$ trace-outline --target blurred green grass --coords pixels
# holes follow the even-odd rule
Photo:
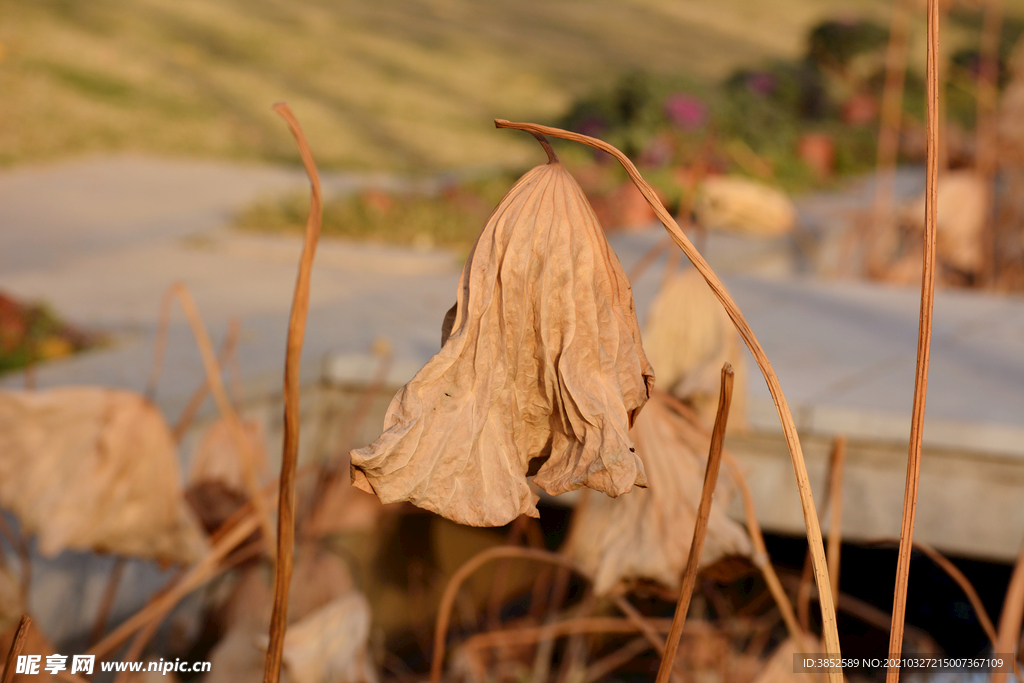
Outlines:
[[[373,189],[326,198],[323,208],[321,234],[325,236],[407,245],[425,249],[437,246],[453,248],[458,253],[468,252],[494,208],[515,181],[514,174],[501,173],[484,178],[454,183],[437,193],[395,193]],[[280,197],[269,197],[251,204],[235,217],[233,225],[240,229],[261,232],[287,232],[301,234],[305,227],[309,206],[308,194],[299,193]]]
[[[421,173],[461,167],[524,167],[538,160],[535,145],[524,136],[493,131],[492,118],[554,120],[575,98],[634,69],[655,73],[683,73],[710,84],[738,67],[774,57],[792,57],[802,52],[808,27],[824,17],[846,11],[888,20],[889,3],[884,0],[716,0],[520,0],[514,3],[473,0],[388,0],[384,2],[308,0],[0,0],[0,89],[0,166],[93,152],[132,151],[159,154],[294,162],[294,144],[269,108],[274,101],[287,100],[301,120],[322,167]]]

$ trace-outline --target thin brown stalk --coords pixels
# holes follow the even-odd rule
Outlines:
[[[752,560],[761,572],[771,594],[779,609],[784,622],[791,637],[798,638],[805,632],[799,624],[792,605],[771,562],[753,503],[753,498],[745,478],[738,464],[729,452],[723,449],[723,459],[738,487],[743,504],[747,529],[750,536],[754,551]],[[710,436],[692,409],[668,394],[661,394],[665,399],[679,414],[687,418],[689,427],[706,438]]]
[[[550,551],[528,548],[503,546],[486,549],[464,563],[450,578],[442,595],[436,619],[430,678],[430,683],[440,683],[445,652],[446,636],[455,599],[462,584],[468,577],[483,565],[492,560],[511,557],[529,559],[555,564],[574,569],[575,565],[568,558]]]
[[[101,639],[106,629],[107,622],[116,597],[126,563],[125,557],[117,557],[111,569],[99,606],[89,642],[94,645]]]
[[[665,643],[663,639],[647,618],[642,615],[623,595],[614,595],[613,600],[620,611],[631,621],[636,624],[637,628],[660,655],[664,657],[666,650]]]
[[[890,26],[888,46],[885,59],[886,72],[881,104],[874,200],[865,247],[865,266],[868,273],[876,272],[882,265],[878,245],[883,239],[884,233],[891,228],[892,207],[894,199],[893,187],[902,113],[905,78],[909,53],[910,0],[895,0]]]
[[[210,338],[191,293],[183,283],[177,282],[168,287],[161,305],[161,317],[164,321],[169,315],[170,302],[176,297],[190,325],[202,359],[207,383],[222,417],[226,422],[240,459],[241,468],[249,496],[261,516],[261,526],[267,538],[273,537],[273,527],[270,512],[264,503],[258,479],[256,457],[236,411],[227,395],[220,366],[217,360]],[[161,338],[167,336],[158,334],[154,355],[154,367],[150,380],[150,390],[154,391],[159,377],[160,359],[163,353]],[[166,328],[166,321],[160,326]]]
[[[4,536],[13,549],[17,552],[19,563],[19,593],[22,609],[28,611],[31,588],[32,567],[31,562],[31,555],[28,542],[23,534],[15,532],[4,516],[0,511],[0,535]]]
[[[916,374],[904,501],[889,647],[889,657],[898,662],[901,655],[907,592],[920,471],[920,462],[930,354],[935,272],[934,264],[935,252],[938,157],[938,78],[937,72],[939,25],[938,0],[929,0],[927,22],[928,43],[927,54],[927,167],[923,270]],[[887,683],[898,683],[899,667],[892,666],[887,669]]]
[[[538,579],[534,586],[534,592],[531,596],[531,615],[535,604],[541,604],[537,598],[540,593],[538,588],[543,587],[543,593],[548,593],[547,589],[551,587],[546,624],[553,624],[557,619],[557,613],[565,599],[572,570],[562,565],[554,569],[555,574],[553,585],[551,580],[552,566],[545,565],[538,574]],[[552,655],[554,650],[555,642],[553,638],[539,640],[534,654],[533,675],[533,681],[546,681],[549,675]]]
[[[138,631],[134,639],[122,657],[122,661],[138,661],[145,647],[156,633],[166,615],[166,611],[160,618],[153,619],[145,626]],[[128,681],[138,678],[138,674],[128,670],[119,672],[116,676],[113,683],[128,683]]]
[[[760,368],[776,405],[792,462],[809,544],[811,548],[816,582],[820,589],[830,585],[821,533],[805,464],[795,424],[777,376],[764,351],[742,313],[720,280],[658,199],[655,191],[642,177],[629,159],[614,147],[594,138],[551,127],[528,123],[514,123],[496,119],[496,127],[524,130],[536,135],[549,135],[586,144],[611,154],[620,162],[676,243],[702,275],[726,310]],[[830,657],[841,657],[840,647],[834,607],[829,590],[824,592],[821,607],[825,649]],[[842,683],[841,674],[833,671],[829,675],[831,683]]]
[[[362,393],[356,406],[352,413],[348,418],[338,439],[338,445],[344,455],[348,454],[351,443],[360,428],[370,415],[372,411],[374,401],[386,385],[393,363],[393,354],[391,348],[388,346],[380,351],[380,360],[376,371],[370,383]],[[347,467],[345,473],[348,477]]]
[[[998,626],[997,639],[994,652],[1000,654],[1013,654],[1015,672],[1017,669],[1018,648],[1021,638],[1022,621],[1024,621],[1024,544],[1021,549],[1016,561],[1005,596]],[[992,673],[991,683],[1005,683],[1007,672],[1001,670]]]
[[[137,631],[147,625],[153,618],[160,618],[194,589],[202,585],[218,571],[221,560],[260,526],[260,514],[250,511],[248,515],[220,537],[203,558],[191,567],[163,593],[156,596],[144,607],[108,634],[99,642],[92,646],[87,653],[102,658],[109,654]]]
[[[797,615],[801,628],[806,632],[810,632],[810,604],[812,595],[813,577],[810,558],[810,554],[807,553],[800,578],[796,598],[796,605]]]
[[[976,167],[985,192],[985,208],[982,234],[983,250],[983,261],[980,280],[982,285],[989,285],[995,280],[996,252],[993,203],[994,195],[994,180],[997,156],[997,136],[996,111],[998,96],[998,74],[999,60],[998,51],[1003,19],[1003,0],[989,0],[985,4],[983,25],[979,50],[979,63],[977,83],[976,110]]]
[[[205,378],[193,393],[172,429],[172,435],[176,443],[180,442],[191,425],[208,394],[210,389],[209,381]],[[237,318],[232,318],[228,326],[228,330],[223,341],[217,358],[219,365],[223,367],[232,358],[236,358],[234,353],[239,339],[240,325]]]
[[[498,627],[502,601],[505,596],[511,565],[511,560],[507,559],[499,562],[495,570],[488,597],[486,622],[489,629],[494,630]],[[525,533],[526,526],[531,518],[526,515],[520,515],[513,523],[505,542],[506,546],[518,546]]]
[[[288,596],[292,569],[295,529],[295,485],[299,438],[300,363],[309,303],[311,271],[322,220],[322,199],[318,172],[303,131],[287,104],[276,103],[273,108],[287,123],[297,143],[303,163],[311,184],[311,199],[289,323],[284,378],[284,436],[279,492],[277,539],[277,557],[275,567],[274,598],[263,683],[279,683],[287,619]]]
[[[679,597],[657,678],[657,683],[667,683],[674,665],[679,643],[695,584],[702,549],[707,530],[713,495],[717,482],[728,415],[731,402],[734,374],[731,364],[726,362],[722,368],[719,403],[713,430],[703,487],[686,567],[684,573]]]
[[[14,677],[15,671],[15,665],[17,658],[21,653],[24,647],[32,619],[26,614],[22,614],[10,648],[7,654],[3,674],[0,683],[11,683]]]
[[[840,593],[837,605],[840,611],[884,632],[888,632],[891,626],[892,619],[890,614],[852,596]],[[936,647],[928,634],[923,631],[909,625],[906,629],[906,639],[916,642],[919,651],[933,651]],[[797,587],[798,578],[786,576],[784,581],[791,589]],[[818,594],[813,594],[811,599],[818,599]]]
[[[839,590],[839,562],[841,547],[841,524],[843,467],[845,462],[846,442],[845,436],[839,435],[834,438],[828,471],[828,486],[821,504],[829,509],[829,532],[826,551],[830,575],[832,582],[831,588],[834,601],[838,600]],[[810,631],[810,621],[809,608],[811,595],[812,579],[810,554],[807,553],[797,593],[797,613],[802,628],[806,631]]]
[[[594,633],[635,633],[638,629],[637,624],[630,619],[613,617],[579,617],[541,626],[531,626],[493,631],[477,634],[466,640],[463,647],[470,650],[528,644],[536,642],[542,639],[562,637],[575,634]],[[670,627],[670,619],[649,619],[653,627],[665,633]]]
[[[950,577],[957,583],[968,599],[971,604],[979,623],[989,638],[994,648],[997,648],[998,635],[989,615],[980,597],[967,577],[962,573],[958,567],[936,550],[929,545],[919,541],[914,541],[914,547],[925,554]],[[1009,652],[1009,650],[1002,650],[994,649],[993,652]]]
[[[589,666],[584,674],[583,683],[593,683],[606,677],[613,671],[631,661],[651,647],[646,637],[637,637],[617,650],[601,658]]]
[[[846,436],[838,435],[834,438],[829,470],[830,470],[828,495],[829,501],[829,533],[827,547],[827,559],[831,581],[832,600],[837,602],[839,593],[840,560],[841,550],[842,526],[843,481],[846,452]]]
[[[657,259],[670,249],[673,243],[671,238],[667,236],[660,240],[647,251],[641,257],[633,266],[627,274],[627,278],[631,283],[635,283]]]
[[[582,676],[586,667],[586,662],[589,646],[589,632],[576,632],[568,635],[567,641],[564,647],[558,672],[555,678],[556,683],[576,683]],[[588,588],[583,598],[576,608],[577,612],[584,617],[591,615],[594,610],[596,601],[592,591]]]

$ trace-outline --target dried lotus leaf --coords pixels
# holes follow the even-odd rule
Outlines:
[[[371,616],[369,604],[363,594],[353,591],[323,607],[302,620],[289,626],[285,639],[283,658],[289,683],[375,683],[378,679],[368,652]]]
[[[182,495],[177,455],[171,433],[156,407],[134,392],[94,387],[70,387],[36,392],[0,391],[0,504],[15,513],[27,533],[36,534],[40,553],[51,557],[66,549],[106,552],[177,563],[192,563],[205,552],[205,540]]]
[[[384,503],[407,501],[461,523],[479,526],[505,525],[521,514],[538,515],[527,475],[551,495],[587,487],[616,496],[646,483],[642,462],[635,455],[628,434],[632,421],[651,393],[654,375],[643,351],[629,283],[581,189],[552,154],[550,163],[530,170],[508,193],[493,213],[471,252],[462,273],[454,316],[443,327],[444,346],[394,398],[385,419],[384,434],[368,447],[352,452],[353,483],[364,490],[375,492]]]
[[[792,233],[796,223],[796,210],[791,199],[782,191],[759,181],[738,176],[710,176],[702,183],[694,210],[699,222],[708,229],[760,237],[777,237]]]
[[[272,575],[261,566],[254,566],[243,572],[238,578],[231,595],[220,609],[218,619],[225,629],[224,635],[210,654],[211,670],[204,680],[208,683],[248,683],[262,679],[266,656],[267,633],[270,625],[273,599]],[[356,595],[348,566],[341,558],[320,548],[314,543],[303,543],[296,550],[294,570],[291,577],[285,657],[287,662],[288,638],[296,626],[313,618],[324,609],[345,600],[348,596]]]
[[[635,424],[632,432],[638,453],[654,486],[617,499],[588,495],[576,511],[566,553],[593,579],[595,594],[606,594],[621,581],[644,579],[656,581],[672,590],[678,590],[687,560],[701,494],[709,442],[692,429],[687,429],[684,420],[668,406],[660,393],[656,391]],[[721,476],[716,491],[700,561],[702,566],[707,566],[728,555],[751,555],[751,544],[745,530],[726,516],[729,499],[727,477]]]
[[[746,424],[746,350],[728,314],[697,270],[689,268],[666,279],[652,303],[643,335],[645,351],[659,378],[659,385],[694,408],[702,422],[709,428],[713,425],[719,398],[721,368],[726,361],[733,365],[735,376],[735,384],[728,425],[732,429],[743,429]]]

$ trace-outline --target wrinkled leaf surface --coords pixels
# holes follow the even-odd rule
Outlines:
[[[353,480],[357,487],[374,492],[386,503],[406,500],[461,523],[482,526],[504,525],[521,514],[538,515],[527,475],[551,495],[587,487],[615,496],[647,483],[642,464],[635,454],[628,433],[633,418],[646,401],[653,385],[653,373],[642,349],[630,286],[579,186],[556,160],[528,172],[510,191],[492,215],[472,251],[462,273],[455,311],[442,333],[443,347],[394,399],[387,413],[383,435],[370,446],[352,452]]]
[[[37,536],[40,553],[52,557],[66,549],[99,551],[179,563],[194,562],[205,550],[205,540],[182,495],[178,462],[172,435],[157,408],[133,392],[95,387],[69,387],[43,391],[0,391],[0,504],[16,514],[26,532]]]

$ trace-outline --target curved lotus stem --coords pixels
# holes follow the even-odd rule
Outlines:
[[[282,664],[295,531],[295,485],[299,439],[299,379],[301,358],[310,294],[311,271],[322,222],[322,195],[318,172],[303,131],[287,104],[280,101],[272,109],[285,120],[297,142],[301,157],[311,185],[311,198],[289,322],[284,373],[284,431],[279,492],[277,535],[277,553],[274,578],[274,597],[264,677],[264,683],[278,683]]]
[[[575,570],[575,564],[569,559],[559,554],[544,550],[518,547],[501,546],[482,551],[462,565],[449,580],[442,596],[438,611],[435,628],[435,635],[430,676],[430,683],[439,683],[441,679],[446,637],[452,608],[459,589],[465,579],[487,562],[501,558],[521,558],[553,563]]]
[[[760,368],[776,405],[793,465],[811,554],[816,583],[819,588],[825,650],[831,658],[841,656],[835,612],[822,537],[806,468],[795,424],[777,376],[764,351],[742,313],[720,280],[657,198],[655,191],[642,177],[630,160],[616,148],[595,138],[548,126],[495,119],[495,127],[521,130],[534,134],[548,135],[586,144],[611,154],[620,162],[676,243],[704,278],[726,310]],[[830,683],[842,683],[841,671],[829,672]]]

